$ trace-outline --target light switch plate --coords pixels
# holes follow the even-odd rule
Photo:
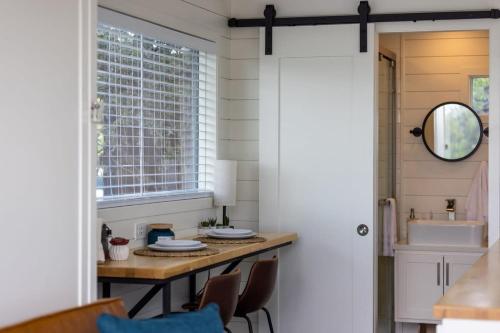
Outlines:
[[[147,230],[148,224],[144,223],[137,223],[133,226],[135,226],[134,238],[137,239],[143,239],[147,237]]]

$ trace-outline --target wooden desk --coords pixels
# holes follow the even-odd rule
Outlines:
[[[134,317],[161,289],[163,296],[163,315],[170,313],[170,282],[185,277],[189,277],[190,301],[194,301],[196,296],[196,273],[208,270],[222,265],[229,264],[222,274],[230,273],[243,259],[282,247],[290,244],[298,238],[296,233],[266,233],[258,235],[267,238],[265,242],[249,244],[228,245],[210,244],[211,247],[218,248],[221,252],[215,255],[200,257],[172,258],[136,256],[132,253],[127,261],[109,261],[98,265],[98,281],[103,283],[103,297],[110,297],[111,283],[130,284],[149,284],[154,286],[129,312],[129,318]]]
[[[456,282],[434,306],[434,316],[439,319],[451,318],[460,319],[500,320],[500,241],[498,241]]]

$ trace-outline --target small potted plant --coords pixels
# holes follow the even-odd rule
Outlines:
[[[124,238],[119,237],[115,237],[110,240],[111,245],[109,249],[109,253],[111,260],[117,260],[115,261],[123,260],[127,260],[129,255],[129,248],[128,246],[129,240]]]
[[[223,228],[234,228],[230,226],[230,221],[228,216],[224,216],[223,221]]]
[[[207,233],[210,229],[210,224],[208,220],[202,220],[199,224],[198,230],[198,234],[203,236],[207,234]]]
[[[211,229],[215,229],[217,224],[217,218],[208,218],[209,225]]]

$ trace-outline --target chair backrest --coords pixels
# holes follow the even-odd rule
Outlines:
[[[239,268],[231,273],[217,276],[209,279],[205,286],[203,295],[200,301],[199,307],[200,309],[210,303],[216,303],[219,307],[221,318],[225,326],[229,323],[235,311],[238,300],[239,289],[241,280],[241,273]]]
[[[246,286],[242,294],[240,295],[237,307],[237,315],[244,315],[258,310],[265,306],[265,305],[269,300],[274,289],[277,276],[278,264],[278,260],[275,255],[271,260],[263,260],[255,262],[251,269]]]
[[[97,319],[101,314],[106,313],[122,317],[127,317],[122,299],[106,299],[94,303],[62,311],[52,314],[40,317],[8,327],[0,329],[0,333],[89,333],[99,333],[96,323]]]

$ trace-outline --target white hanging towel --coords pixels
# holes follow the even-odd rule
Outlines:
[[[473,180],[465,203],[466,215],[467,220],[473,220],[482,221],[486,223],[488,222],[488,164],[486,161],[482,161],[476,174]]]
[[[383,217],[383,256],[394,256],[394,247],[397,241],[397,231],[396,208],[396,200],[393,198],[388,198],[384,206]]]

